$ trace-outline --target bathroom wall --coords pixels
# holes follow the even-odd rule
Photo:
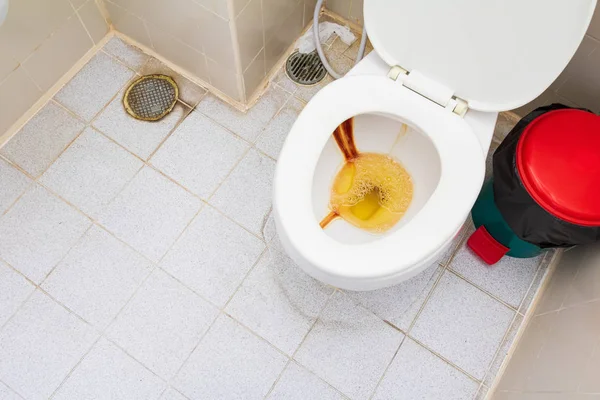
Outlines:
[[[11,0],[6,21],[0,28],[0,137],[97,42],[103,38],[108,31],[108,26],[94,0]]]
[[[543,295],[534,311],[534,316],[527,326],[492,398],[494,400],[600,400],[600,380],[598,376],[600,369],[600,243],[589,246],[582,246],[565,252]]]

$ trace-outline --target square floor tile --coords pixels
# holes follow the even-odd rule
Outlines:
[[[315,375],[296,363],[292,361],[288,365],[272,391],[266,400],[304,400],[308,399],[331,400],[343,400],[347,398]]]
[[[457,272],[471,282],[514,307],[518,308],[526,294],[534,278],[539,265],[543,256],[525,259],[521,258],[504,257],[497,263],[491,266],[482,261],[479,257],[472,252],[465,242],[458,250],[449,266],[453,270]]]
[[[63,108],[53,102],[48,102],[7,144],[0,149],[1,154],[36,178],[46,170],[49,166],[78,134],[83,130],[84,124]]]
[[[253,107],[245,113],[237,110],[231,106],[211,95],[203,99],[198,105],[196,109],[243,138],[251,142],[255,140],[278,110],[283,106],[290,94],[277,86],[271,86]]]
[[[272,184],[275,167],[275,162],[269,158],[260,154],[252,149],[246,155],[212,197],[209,202],[246,228],[252,232],[260,236],[266,218],[272,203]]]
[[[403,339],[404,335],[352,301],[350,297],[340,292],[336,292],[331,299],[295,356],[296,360],[352,399],[367,399],[373,391]]]
[[[188,400],[188,399],[176,390],[170,387],[161,395],[160,400]]]
[[[273,83],[280,87],[286,91],[291,94],[295,93],[299,86],[290,79],[288,77],[286,73],[285,68],[281,68],[279,72],[275,76],[273,79]]]
[[[151,270],[151,263],[127,246],[99,227],[93,226],[58,265],[43,283],[42,287],[58,301],[65,305],[74,312],[98,328],[103,329],[117,314]]]
[[[31,293],[35,290],[35,286],[34,286],[22,276],[9,267],[0,260],[0,326],[1,328],[18,309]]]
[[[174,386],[185,395],[191,399],[243,399],[248,400],[263,399],[287,363],[287,358],[261,339],[256,336],[227,316],[221,315],[214,324],[178,374],[174,381]]]
[[[0,220],[0,257],[36,283],[40,283],[46,275],[58,262],[84,233],[90,225],[90,221],[83,215],[39,185],[33,185],[20,199]]]
[[[134,46],[124,42],[124,41],[117,37],[113,37],[104,45],[103,50],[131,68],[136,71],[140,70],[150,58],[150,57]]]
[[[197,216],[161,263],[161,267],[198,293],[219,306],[224,306],[256,261],[265,247],[263,242],[211,207],[206,206]]]
[[[106,227],[118,237],[154,261],[158,261],[175,241],[202,205],[199,200],[180,187],[149,167],[144,167],[115,199],[107,207],[101,221]]]
[[[279,112],[267,125],[259,137],[256,144],[257,148],[264,152],[275,159],[277,159],[287,136],[298,116],[306,104],[294,97],[290,97],[283,107]]]
[[[297,87],[296,91],[294,92],[294,96],[306,102],[310,101],[315,94],[334,80],[328,73],[320,82],[314,85],[310,86],[301,85],[297,85],[293,82],[286,76],[283,78],[283,82],[287,80]],[[289,85],[289,83],[284,83],[280,83],[280,85]]]
[[[116,319],[107,331],[107,335],[143,364],[163,378],[170,379],[178,370],[200,340],[218,314],[218,310],[177,281],[160,270],[155,270]]]
[[[143,75],[154,74],[163,74],[172,77],[177,84],[179,89],[179,100],[193,108],[199,103],[202,98],[206,95],[207,91],[203,88],[177,73],[156,59],[151,57],[149,61],[145,64],[140,73]]]
[[[98,52],[77,74],[74,78],[63,87],[55,97],[56,100],[81,117],[86,121],[91,121],[98,113],[119,91],[130,79],[134,77],[135,73],[106,54],[102,52]]]
[[[186,106],[178,102],[170,113],[161,120],[152,122],[139,120],[132,117],[124,110],[122,102],[122,91],[100,114],[93,122],[94,127],[114,140],[141,158],[146,159],[152,154],[168,135],[177,125],[181,121],[188,115],[191,110]]]
[[[433,399],[456,400],[471,400],[477,392],[479,384],[423,347],[408,338],[404,342],[387,371],[374,396],[373,400],[382,400],[386,399],[393,400]]]
[[[470,284],[446,271],[411,331],[411,336],[433,350],[478,379],[482,379],[496,352],[512,320],[515,313],[510,309]]]
[[[97,339],[97,335],[91,327],[69,312],[41,292],[36,291],[4,328],[0,334],[0,379],[28,399],[47,399]]]
[[[40,178],[40,182],[93,218],[98,218],[100,214],[108,203],[112,200],[143,166],[143,162],[110,140],[91,128],[87,128],[77,139]]]
[[[23,398],[16,393],[1,382],[0,383],[0,400],[23,400]]]
[[[171,135],[152,158],[151,163],[163,172],[202,198],[207,199],[217,188],[220,183],[224,180],[247,149],[249,145],[216,123],[200,113],[193,112]]]
[[[226,308],[229,314],[287,354],[292,355],[312,326],[334,289],[324,285],[309,276],[296,265],[285,253],[276,239],[269,246],[269,251],[265,252],[258,264],[251,272]]]
[[[0,192],[0,216],[17,200],[20,195],[24,193],[27,188],[31,183],[31,180],[24,174],[19,171],[7,162],[0,158],[0,184],[3,188]]]
[[[86,399],[116,399],[145,400],[158,399],[166,384],[159,378],[110,342],[102,337],[90,352],[77,367],[61,387],[53,398],[59,400]]]
[[[398,328],[406,332],[424,303],[427,297],[441,273],[441,268],[436,264],[411,279],[394,286],[378,290],[361,292],[349,292],[348,295],[384,320],[392,324]]]
[[[463,239],[474,231],[473,224],[471,217],[469,217],[462,226],[451,242],[448,248],[439,256],[438,261],[439,265],[443,266],[447,266],[458,249],[459,246],[463,243]]]

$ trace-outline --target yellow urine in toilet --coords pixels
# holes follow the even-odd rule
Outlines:
[[[394,226],[402,217],[408,208],[413,196],[413,184],[410,176],[403,166],[388,155],[373,153],[360,153],[357,157],[345,163],[335,177],[331,190],[330,207],[338,216],[355,226],[368,231],[378,233],[385,232]]]

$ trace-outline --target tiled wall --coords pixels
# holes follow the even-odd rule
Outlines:
[[[533,317],[522,336],[492,399],[497,400],[591,400],[600,398],[600,381],[598,377],[600,369],[600,244],[584,246],[565,252],[536,309]]]
[[[91,48],[104,37],[108,30],[108,26],[94,0],[12,0],[10,4],[9,11],[6,21],[0,28],[0,136],[6,131]]]

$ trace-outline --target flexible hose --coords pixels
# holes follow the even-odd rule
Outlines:
[[[324,66],[327,71],[334,79],[338,79],[344,76],[337,73],[331,66],[327,60],[321,45],[319,35],[319,16],[322,5],[325,0],[317,0],[313,16],[313,33],[315,44],[316,49],[319,56]],[[355,62],[355,66],[363,57],[367,40],[367,33],[363,22],[363,30],[360,44],[358,53]]]

